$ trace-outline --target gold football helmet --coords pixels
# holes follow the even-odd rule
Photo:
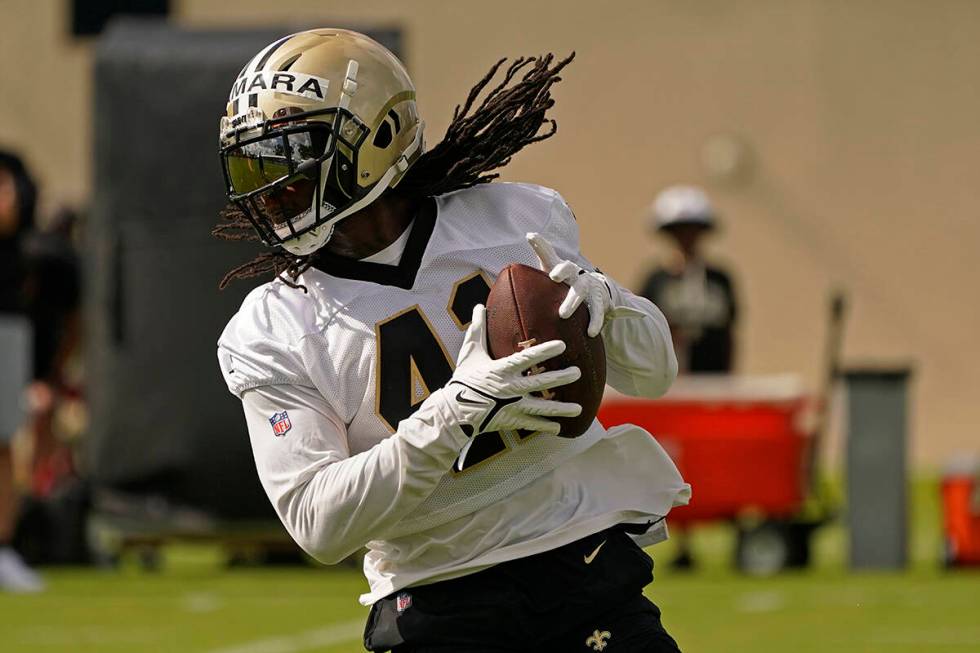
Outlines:
[[[323,28],[286,36],[263,49],[241,70],[232,87],[225,116],[220,120],[220,151],[229,200],[237,205],[252,223],[264,243],[282,247],[295,255],[308,255],[328,241],[337,222],[370,204],[389,188],[395,186],[424,149],[423,124],[418,117],[414,87],[402,63],[390,51],[368,37],[352,31]]]

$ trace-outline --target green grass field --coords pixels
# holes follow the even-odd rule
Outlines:
[[[847,573],[844,560],[845,536],[839,527],[826,527],[817,537],[813,569],[766,579],[746,578],[730,571],[731,533],[722,527],[698,531],[693,542],[702,565],[696,573],[677,573],[661,565],[648,593],[663,609],[665,622],[686,653],[768,652],[913,653],[926,652],[963,653],[980,651],[980,572],[944,572],[938,566],[940,539],[935,484],[924,481],[916,484],[912,508],[911,569],[904,573]],[[167,550],[162,572],[145,573],[131,560],[115,571],[68,569],[45,571],[50,591],[36,596],[0,596],[0,652],[107,652],[158,651],[248,653],[336,652],[360,651],[359,639],[366,610],[355,601],[366,585],[356,569],[224,569],[218,550],[212,547],[173,546]],[[668,543],[650,549],[657,561],[671,559],[673,546]]]

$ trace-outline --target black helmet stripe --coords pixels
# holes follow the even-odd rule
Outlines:
[[[283,37],[271,44],[261,51],[246,64],[238,75],[238,79],[242,79],[250,68],[255,72],[260,72],[281,44],[290,39],[296,35],[291,34]],[[250,94],[248,100],[248,107],[258,107],[258,94]],[[239,98],[235,98],[233,101],[232,113],[237,115],[240,107],[239,102]],[[288,63],[291,64],[300,57],[298,56]],[[257,60],[254,69],[251,64]]]
[[[294,35],[289,35],[278,40],[272,43],[267,46],[246,63],[239,75],[237,79],[241,79],[246,73],[250,69],[257,73],[262,68],[271,56],[271,52],[277,48],[282,43]],[[256,66],[252,67],[254,62],[258,62]]]
[[[284,37],[276,41],[269,46],[259,55],[257,55],[258,61],[253,70],[255,72],[261,71],[266,64],[280,45],[294,36],[292,34]]]

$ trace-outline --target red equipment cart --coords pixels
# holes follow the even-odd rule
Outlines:
[[[739,544],[735,559],[740,568],[751,573],[772,573],[786,567],[805,565],[808,560],[810,531],[820,522],[799,519],[806,499],[810,496],[814,451],[812,436],[812,405],[796,376],[744,377],[718,376],[680,377],[666,396],[655,401],[628,397],[608,389],[598,415],[605,427],[628,422],[642,427],[655,436],[673,458],[685,480],[693,486],[691,504],[671,510],[670,523],[681,526],[730,519],[739,527]]]
[[[945,471],[941,485],[941,493],[944,512],[945,561],[946,567],[980,565],[980,459],[962,459],[951,463]]]

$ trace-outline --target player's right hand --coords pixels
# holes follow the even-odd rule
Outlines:
[[[500,359],[491,358],[486,348],[486,307],[478,304],[474,309],[471,323],[464,337],[453,376],[445,388],[446,398],[453,404],[464,432],[471,436],[490,431],[523,429],[557,435],[560,425],[547,417],[573,417],[582,413],[580,404],[543,399],[529,394],[565,385],[580,379],[581,373],[578,367],[573,366],[560,370],[524,375],[529,369],[564,352],[565,344],[560,339],[538,344]]]

